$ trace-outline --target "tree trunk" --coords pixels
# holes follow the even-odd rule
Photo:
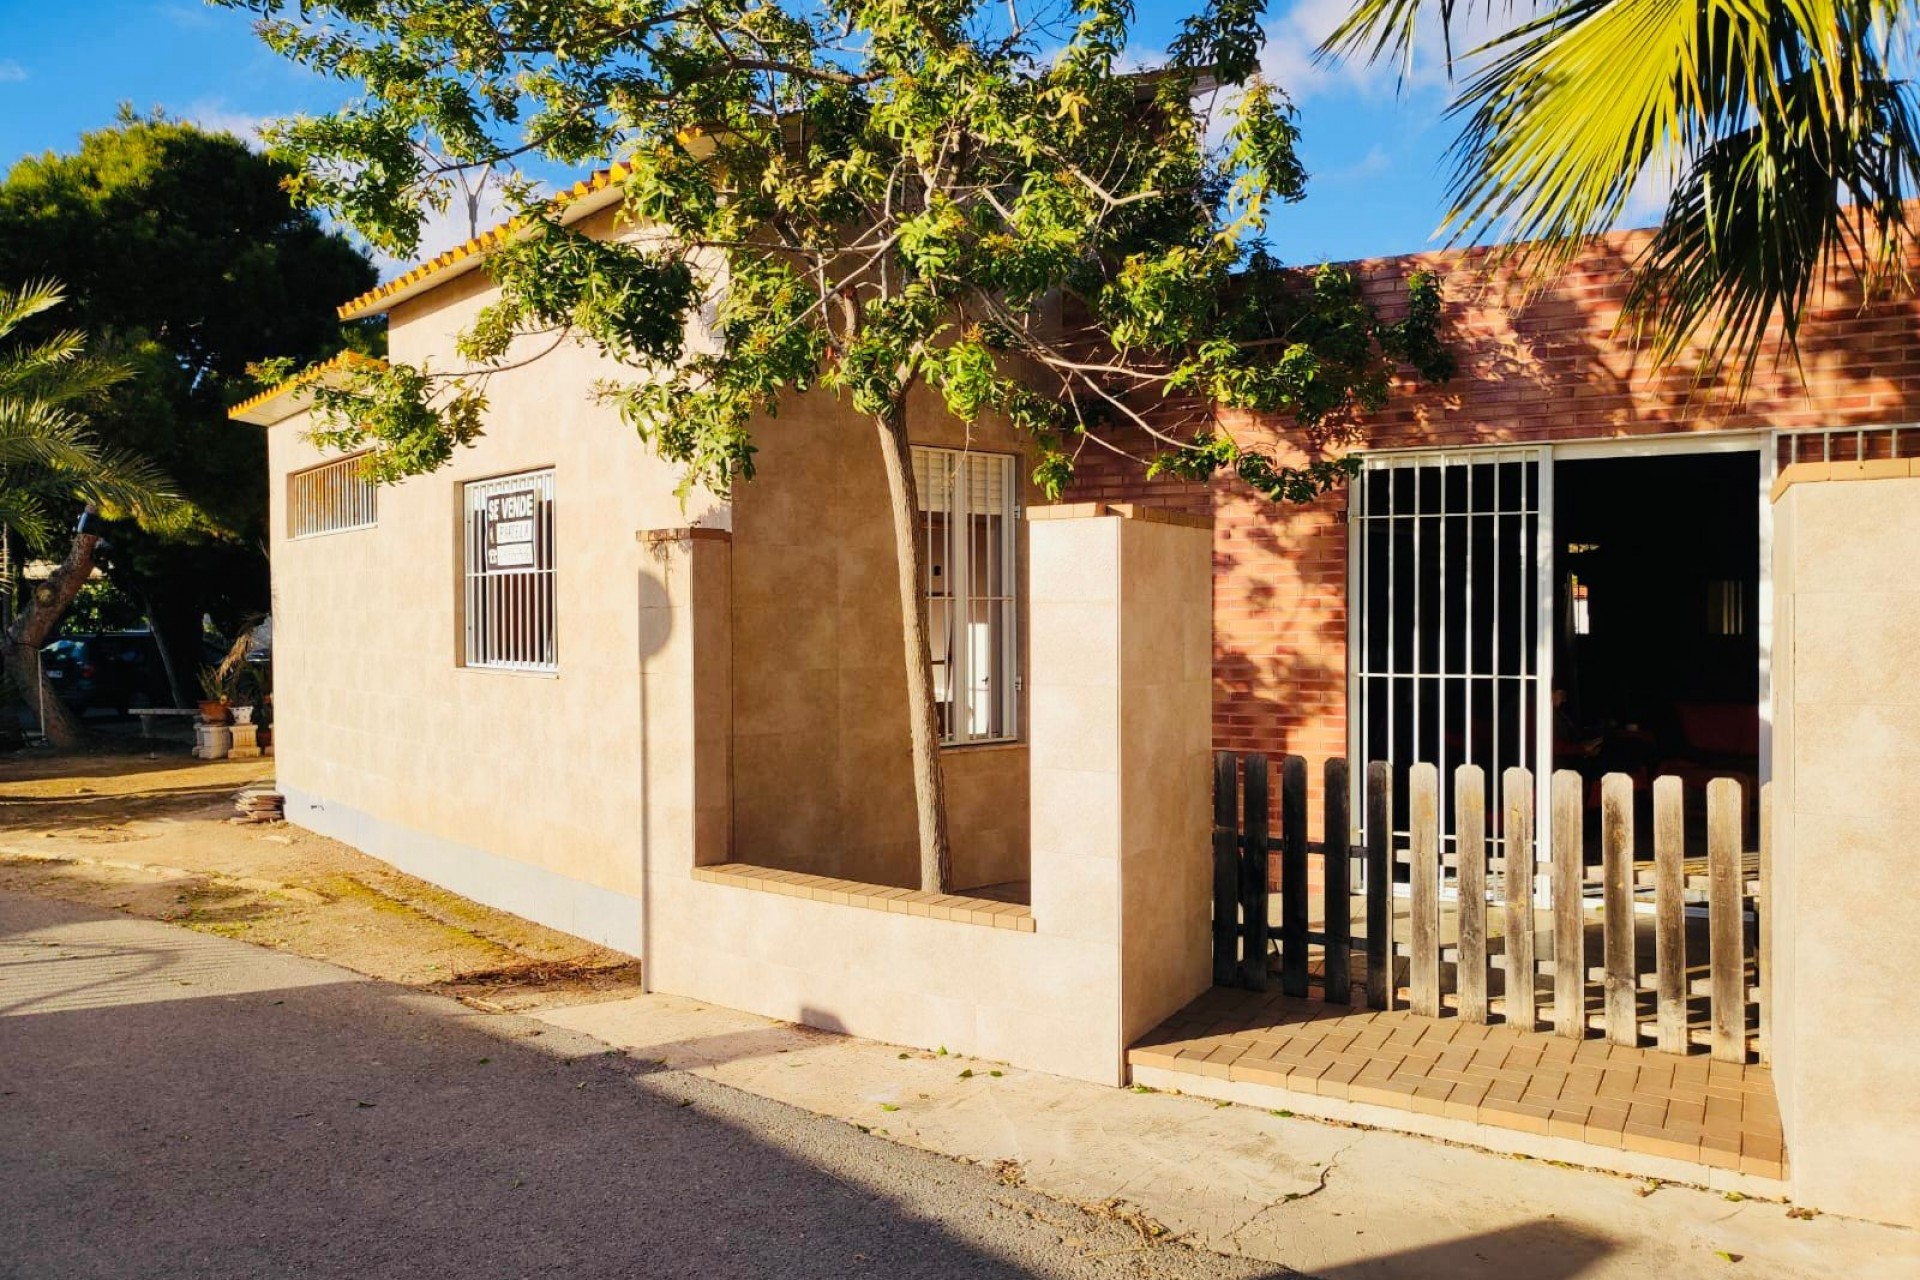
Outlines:
[[[84,735],[79,721],[56,695],[39,667],[38,652],[52,635],[58,623],[94,570],[93,555],[100,536],[91,532],[76,532],[60,565],[33,592],[8,631],[5,658],[6,667],[16,689],[32,711],[42,714],[43,730],[49,742],[58,749],[71,749],[80,745]],[[89,504],[88,515],[96,514]]]
[[[951,866],[940,745],[925,602],[923,596],[919,513],[903,395],[887,415],[874,419],[887,478],[894,535],[902,616],[911,749],[920,851],[920,887],[925,892],[947,893],[951,885]]]

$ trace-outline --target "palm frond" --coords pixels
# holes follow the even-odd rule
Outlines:
[[[1470,51],[1478,66],[1452,108],[1461,120],[1445,230],[1456,240],[1495,240],[1533,285],[1544,284],[1596,235],[1621,223],[1636,190],[1649,186],[1671,192],[1663,225],[1635,272],[1628,318],[1655,331],[1665,358],[1699,337],[1709,370],[1732,361],[1747,378],[1771,333],[1793,350],[1802,314],[1824,274],[1840,264],[1886,275],[1903,263],[1916,235],[1904,203],[1920,185],[1920,131],[1910,88],[1891,71],[1913,0],[1541,0],[1526,18]],[[1417,0],[1363,0],[1322,51],[1357,56],[1412,55],[1418,22],[1430,12]],[[1450,34],[1493,7],[1438,0],[1430,15]]]
[[[31,551],[38,553],[48,550],[53,536],[53,522],[46,503],[32,490],[9,484],[4,472],[0,470],[0,531],[10,529],[19,535]]]
[[[164,472],[145,458],[128,450],[107,449],[97,452],[94,464],[84,476],[77,477],[74,488],[77,495],[100,506],[107,516],[126,515],[148,525],[164,522],[178,503],[178,496]]]
[[[0,400],[0,467],[36,467],[59,473],[83,474],[97,465],[99,456],[94,442],[84,430],[78,417],[64,408],[39,400]]]
[[[60,305],[66,298],[64,287],[54,280],[31,281],[13,290],[0,288],[0,338],[4,338],[28,319]]]

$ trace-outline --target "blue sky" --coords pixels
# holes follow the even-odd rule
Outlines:
[[[22,155],[73,148],[82,132],[109,124],[122,101],[250,135],[257,123],[280,115],[328,110],[340,102],[344,87],[307,76],[260,45],[245,12],[207,7],[198,0],[87,0],[79,7],[36,0],[0,0],[0,163],[9,166]],[[1297,100],[1311,185],[1305,202],[1280,213],[1273,228],[1274,245],[1288,261],[1304,262],[1406,252],[1428,247],[1444,212],[1445,151],[1454,129],[1443,116],[1447,88],[1431,58],[1407,92],[1399,92],[1389,68],[1314,67],[1311,48],[1344,13],[1348,0],[1270,0],[1267,70]],[[1138,37],[1145,49],[1161,45],[1188,5],[1141,0]],[[445,227],[429,229],[430,250],[464,237]]]

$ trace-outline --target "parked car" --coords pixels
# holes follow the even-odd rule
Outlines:
[[[155,639],[149,632],[67,636],[42,647],[42,668],[52,688],[74,710],[108,709],[124,714],[132,706],[171,706],[174,701]]]

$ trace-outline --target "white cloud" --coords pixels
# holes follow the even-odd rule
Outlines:
[[[396,276],[417,262],[426,261],[506,221],[512,215],[497,184],[489,182],[481,186],[471,208],[458,192],[446,211],[429,211],[422,223],[419,250],[411,259],[400,259],[378,252],[372,255],[383,279]]]
[[[181,113],[181,118],[207,131],[230,133],[255,151],[265,149],[260,130],[272,121],[273,117],[231,110],[218,100],[198,102]]]
[[[0,60],[0,84],[24,82],[29,79],[29,73],[25,67],[17,61],[9,59]]]
[[[1350,13],[1353,0],[1300,0],[1268,24],[1262,63],[1264,73],[1298,102],[1323,93],[1352,92],[1378,97],[1448,89],[1445,31],[1423,11],[1415,36],[1412,64],[1388,55],[1370,63],[1363,55],[1334,60],[1316,59],[1315,52]],[[1466,75],[1473,64],[1463,56],[1508,24],[1493,22],[1486,9],[1474,8],[1460,16],[1452,36],[1457,78]]]

